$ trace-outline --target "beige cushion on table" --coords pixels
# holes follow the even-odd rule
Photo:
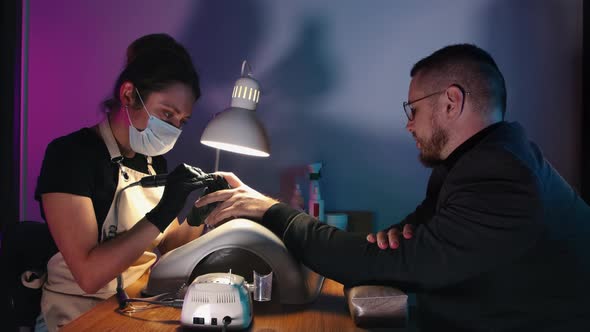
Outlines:
[[[365,328],[388,327],[403,327],[407,326],[408,309],[407,302],[408,296],[400,290],[389,286],[369,285],[362,285],[345,289],[345,294],[349,310],[355,324],[359,327]]]

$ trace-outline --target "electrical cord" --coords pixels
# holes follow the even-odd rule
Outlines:
[[[147,298],[130,298],[126,300],[126,303],[138,302],[143,303],[154,304],[159,305],[168,306],[176,308],[182,308],[183,302],[181,299],[167,298],[160,300],[151,300]]]
[[[170,294],[161,294],[151,298],[129,298],[124,288],[122,275],[120,273],[117,277],[116,295],[119,306],[119,310],[134,310],[133,308],[129,308],[130,302],[140,302],[182,308],[183,300],[172,298],[162,300],[162,298],[152,299],[161,296]],[[121,195],[120,195],[123,191],[136,186],[149,187],[154,187],[166,185],[168,174],[158,174],[144,177],[138,181],[129,184],[120,190],[115,199],[115,211],[118,211]],[[109,227],[108,233],[103,234],[103,242],[116,237],[118,225],[118,220],[115,216],[114,225]],[[193,184],[201,187],[209,185],[217,181],[218,177],[211,175],[206,175],[208,176]],[[187,284],[183,284],[177,293],[177,295],[186,285]],[[210,226],[206,224],[205,231],[208,231]],[[119,165],[124,173],[124,171],[119,160]],[[125,177],[127,180],[128,176]]]
[[[227,330],[227,326],[231,323],[232,319],[231,317],[227,316],[225,316],[222,320],[223,324],[222,328],[222,332],[225,332]]]
[[[126,301],[130,298],[129,297],[124,289],[122,274],[118,274],[117,278],[116,295],[120,311],[126,308],[128,304]],[[115,223],[114,227],[111,227],[106,235],[105,241],[111,239],[115,237],[118,225],[118,218],[116,217],[114,218]],[[118,209],[119,205],[120,197],[121,197],[120,193],[125,190],[135,186],[140,185],[140,181],[138,181],[128,185],[121,190],[117,196],[115,200],[115,209]]]
[[[183,304],[183,300],[175,297],[173,293],[165,293],[150,297],[142,298],[129,298],[124,291],[121,294],[118,290],[117,295],[117,299],[119,302],[119,307],[118,311],[124,313],[133,313],[138,311],[147,309],[152,307],[152,305],[165,306],[177,308],[182,308]],[[134,303],[146,303],[146,306],[135,306]]]

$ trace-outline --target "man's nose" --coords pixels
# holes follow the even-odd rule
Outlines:
[[[405,127],[406,127],[406,131],[407,129],[411,134],[413,131],[414,121],[412,120],[408,120]]]

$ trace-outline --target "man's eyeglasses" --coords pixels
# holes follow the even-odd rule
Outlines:
[[[416,110],[413,108],[412,104],[416,103],[417,102],[428,98],[442,93],[446,91],[448,88],[443,90],[432,93],[412,101],[404,101],[403,104],[403,108],[406,115],[409,121],[411,121],[414,119]],[[470,92],[466,92],[461,86],[457,84],[454,84],[450,86],[454,86],[460,89],[464,96],[470,94]],[[464,102],[464,98],[462,107],[463,109]]]

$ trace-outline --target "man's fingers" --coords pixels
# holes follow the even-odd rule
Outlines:
[[[388,231],[387,235],[389,242],[389,247],[392,249],[397,249],[399,246],[399,236],[400,232],[396,227],[392,228]]]
[[[221,209],[218,205],[210,215],[208,218],[208,223],[209,225],[213,225],[215,226],[221,222],[227,219],[234,219],[238,214],[238,213],[237,209],[233,206],[226,207]]]
[[[409,224],[405,224],[403,230],[403,235],[405,239],[411,239],[413,236],[413,226]]]
[[[225,209],[233,205],[236,200],[235,196],[231,196],[225,200],[220,202],[216,207],[214,211],[220,211]]]
[[[388,246],[388,241],[386,233],[385,233],[382,231],[381,231],[377,233],[377,243],[379,248],[382,249],[386,249]]]
[[[405,225],[401,231],[398,227],[393,227],[385,231],[379,231],[376,235],[372,233],[368,234],[366,238],[369,243],[374,243],[376,242],[380,249],[388,249],[386,248],[396,249],[400,247],[400,239],[404,238],[405,239],[411,239],[413,236],[414,226],[409,224]]]
[[[220,201],[224,201],[231,197],[237,189],[226,189],[224,190],[219,190],[201,197],[196,201],[195,206],[197,207],[201,207],[211,203]]]

